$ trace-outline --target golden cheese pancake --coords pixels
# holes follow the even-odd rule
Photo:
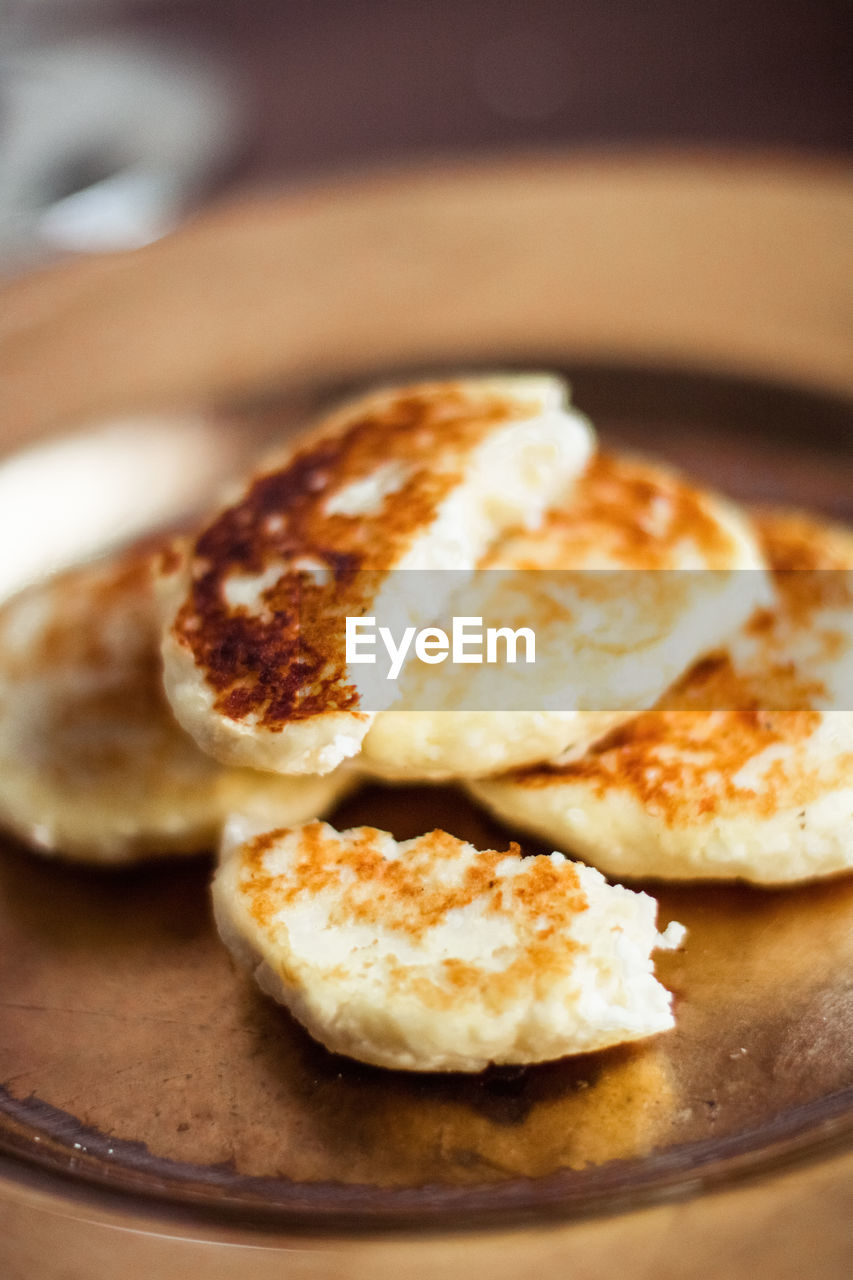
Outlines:
[[[697,665],[654,709],[614,731],[581,758],[540,766],[471,784],[471,792],[502,819],[579,855],[611,875],[688,879],[740,878],[769,886],[837,873],[853,864],[853,533],[795,513],[757,513],[755,524],[774,573],[779,604],[758,612],[724,652]]]
[[[152,549],[137,549],[105,562],[76,568],[30,588],[0,607],[0,824],[37,849],[82,861],[117,864],[214,848],[226,815],[235,808],[259,821],[306,821],[328,811],[354,782],[347,774],[288,779],[247,770],[229,769],[204,755],[174,720],[162,688],[159,651],[160,633],[152,581]]]
[[[674,1026],[669,994],[654,978],[651,950],[679,944],[684,932],[679,924],[657,933],[655,899],[607,884],[597,871],[570,863],[561,854],[524,858],[515,844],[506,852],[482,851],[440,830],[398,844],[390,834],[367,826],[340,832],[323,823],[272,831],[225,850],[213,884],[214,911],[222,939],[268,994],[288,1007],[309,1032],[329,1049],[376,1065],[407,1070],[477,1072],[491,1063],[530,1063],[646,1037]]]
[[[215,518],[197,539],[187,563],[163,579],[170,614],[163,647],[166,690],[177,717],[204,748],[226,762],[291,773],[326,772],[358,751],[378,705],[364,705],[354,669],[346,661],[345,618],[378,615],[401,579],[395,570],[471,570],[495,539],[511,525],[534,525],[560,490],[583,469],[594,443],[587,421],[565,408],[563,384],[550,377],[508,376],[426,384],[379,391],[329,416],[314,432],[252,479],[241,498]],[[432,574],[432,590],[414,602],[412,621],[427,622],[440,604],[441,574]],[[385,680],[381,697],[393,702],[397,685]],[[450,592],[455,577],[443,574]]]
[[[481,573],[464,596],[464,613],[486,618],[501,626],[533,628],[536,638],[536,668],[504,667],[483,683],[482,709],[472,707],[479,670],[437,668],[411,662],[401,678],[401,701],[408,705],[379,714],[364,739],[362,761],[367,768],[389,778],[477,777],[552,758],[568,749],[580,751],[615,726],[652,705],[695,660],[727,640],[769,594],[762,555],[747,521],[731,505],[660,465],[607,453],[597,455],[560,503],[549,510],[539,529],[507,535],[481,560]]]

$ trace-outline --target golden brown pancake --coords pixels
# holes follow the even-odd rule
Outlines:
[[[677,945],[684,933],[677,925],[663,938],[655,928],[655,900],[606,883],[596,871],[570,863],[561,855],[521,858],[519,849],[480,851],[441,830],[398,844],[389,833],[366,827],[340,832],[321,822],[302,827],[272,831],[225,850],[213,886],[215,915],[224,941],[269,995],[287,1005],[313,1036],[333,1050],[377,1065],[412,1070],[479,1071],[491,1062],[529,1063],[652,1035],[673,1026],[668,993],[655,981],[650,953],[655,947]]]
[[[853,532],[796,513],[766,512],[755,515],[756,528],[774,573],[778,606],[759,611],[721,654],[700,663],[662,699],[658,707],[610,733],[581,758],[538,767],[471,784],[471,791],[508,824],[532,831],[614,875],[672,878],[741,878],[764,884],[780,884],[839,872],[853,864]]]
[[[345,618],[381,613],[382,594],[393,570],[470,570],[506,527],[536,523],[547,504],[583,468],[593,444],[586,420],[564,408],[562,386],[555,378],[531,377],[470,379],[379,391],[329,416],[314,432],[252,479],[241,498],[215,518],[197,538],[187,563],[163,578],[169,616],[164,645],[166,690],[178,718],[204,748],[225,761],[288,772],[325,772],[358,750],[378,705],[365,705],[345,651]],[[433,575],[422,624],[439,605],[440,575]],[[387,681],[383,696],[393,701],[396,686]]]
[[[515,532],[500,541],[481,561],[482,572],[463,597],[463,613],[485,617],[489,625],[534,628],[537,648],[535,668],[504,668],[484,681],[478,710],[471,681],[483,670],[437,668],[411,663],[401,678],[401,707],[379,714],[363,742],[362,763],[382,776],[400,778],[477,777],[552,758],[568,749],[578,752],[640,710],[648,709],[695,660],[727,640],[769,594],[757,541],[745,520],[728,503],[661,465],[607,453],[596,456],[536,530]]]
[[[304,821],[327,811],[354,781],[338,773],[325,778],[282,779],[274,775],[226,768],[202,753],[175,721],[162,689],[158,619],[150,569],[159,552],[144,546],[103,562],[77,568],[28,589],[0,607],[0,823],[37,849],[81,860],[108,864],[213,849],[227,813],[236,808],[256,821]]]

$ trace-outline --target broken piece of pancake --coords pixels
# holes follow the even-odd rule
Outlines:
[[[254,771],[228,769],[203,754],[174,720],[162,688],[159,648],[160,636],[151,567],[157,552],[139,548],[108,561],[73,569],[25,591],[0,607],[0,824],[33,847],[80,861],[115,864],[213,849],[227,814],[235,809],[258,820],[304,822],[328,811],[355,782],[349,774],[287,779]]]
[[[638,711],[652,707],[670,685],[700,657],[725,642],[770,595],[762,555],[748,522],[732,505],[667,468],[629,457],[601,453],[545,516],[539,529],[505,536],[480,562],[480,568],[503,572],[477,574],[461,611],[505,627],[534,629],[536,640],[536,667],[439,669],[411,661],[401,679],[401,706],[379,714],[365,737],[361,759],[366,768],[391,779],[477,777],[552,758],[570,748],[578,752]],[[474,701],[481,686],[481,710]]]
[[[618,729],[580,758],[471,783],[469,791],[504,821],[575,853],[612,875],[676,879],[739,878],[765,885],[786,884],[853,868],[853,532],[797,514],[765,512],[755,516],[756,527],[774,573],[779,601],[776,609],[760,611],[731,643],[727,652],[701,663],[652,710]]]
[[[378,705],[365,706],[353,670],[346,661],[345,618],[383,613],[383,591],[393,570],[470,570],[507,527],[535,525],[550,502],[583,469],[594,443],[587,420],[565,408],[563,384],[550,377],[469,378],[379,391],[331,415],[314,432],[253,479],[242,496],[201,532],[186,563],[163,577],[168,619],[163,649],[166,690],[177,717],[203,748],[224,761],[290,773],[327,772],[358,751]],[[441,575],[432,574],[427,598],[417,592],[410,621],[428,622],[440,607]],[[385,681],[382,692],[390,703],[397,693],[394,681]],[[458,580],[446,574],[448,593]]]
[[[607,882],[597,871],[568,862],[560,853],[523,859],[517,845],[505,852],[481,851],[440,830],[398,844],[389,833],[366,827],[339,832],[323,822],[298,828],[275,830],[224,850],[212,891],[219,933],[237,959],[252,971],[262,989],[282,1004],[328,1049],[380,1066],[409,1070],[478,1072],[491,1063],[530,1063],[589,1051],[662,1032],[674,1026],[669,994],[654,977],[651,950],[678,945],[684,932],[679,924],[657,933],[655,900]]]

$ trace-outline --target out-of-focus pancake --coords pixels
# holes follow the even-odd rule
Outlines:
[[[140,548],[106,562],[74,569],[23,592],[0,607],[0,824],[37,849],[83,861],[111,864],[215,848],[225,816],[234,809],[265,823],[306,821],[328,811],[355,781],[347,774],[289,779],[247,770],[227,769],[203,753],[175,722],[162,689],[159,648],[160,635],[150,567],[156,551]]]
[[[509,535],[482,559],[480,568],[503,572],[479,574],[455,611],[487,618],[487,625],[533,628],[536,636],[536,668],[503,668],[483,684],[482,709],[473,709],[473,680],[482,678],[482,669],[453,670],[410,663],[401,680],[401,707],[378,715],[364,740],[362,758],[365,767],[391,778],[477,777],[552,758],[568,749],[579,751],[640,710],[651,707],[667,688],[699,657],[725,642],[769,594],[762,556],[747,521],[730,504],[663,467],[628,457],[599,453],[538,529]]]
[[[755,524],[774,572],[779,602],[775,609],[760,611],[735,638],[728,651],[701,663],[661,701],[660,706],[614,731],[579,759],[534,768],[471,784],[471,792],[502,819],[580,855],[611,875],[673,878],[740,878],[764,884],[778,884],[827,875],[853,866],[853,533],[795,513],[757,512]]]
[[[381,614],[391,570],[470,570],[507,527],[536,524],[545,508],[584,466],[594,444],[587,421],[565,407],[562,383],[550,377],[510,376],[427,384],[377,392],[333,414],[290,452],[253,478],[243,495],[200,534],[187,563],[163,579],[169,618],[163,647],[167,693],[178,718],[204,748],[225,761],[291,773],[326,772],[357,751],[379,705],[365,705],[345,650],[345,617]],[[407,620],[424,625],[441,606],[442,575],[433,574],[426,599],[415,592]],[[387,704],[396,698],[396,683],[387,680],[380,691]],[[445,574],[448,593],[456,580]]]
[[[582,1052],[664,1031],[673,1025],[669,995],[654,977],[650,953],[655,947],[677,945],[684,933],[676,924],[664,938],[655,927],[655,899],[607,884],[595,870],[570,863],[560,854],[522,859],[517,845],[506,852],[479,851],[441,830],[398,844],[390,834],[366,826],[339,833],[324,823],[314,823],[297,829],[272,831],[225,851],[212,887],[216,917],[223,940],[268,994],[288,1006],[314,1037],[331,1049],[377,1065],[412,1070],[479,1071],[491,1063],[526,1063]]]

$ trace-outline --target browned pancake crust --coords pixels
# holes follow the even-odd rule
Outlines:
[[[591,786],[599,796],[616,789],[633,795],[645,809],[670,825],[706,818],[736,803],[762,817],[814,801],[816,780],[808,772],[793,771],[781,760],[771,765],[757,790],[738,780],[738,773],[767,748],[805,744],[821,723],[821,712],[809,709],[809,702],[826,692],[822,684],[805,679],[791,664],[770,664],[762,675],[748,678],[736,671],[724,653],[699,662],[661,701],[657,708],[635,718],[606,736],[580,759],[563,764],[534,766],[511,775],[513,783],[533,790],[575,782]],[[850,574],[824,571],[849,570],[853,562],[853,533],[798,513],[772,510],[757,512],[754,519],[763,549],[773,570],[782,610],[796,625],[807,626],[815,611],[835,605],[853,605]],[[828,790],[849,782],[853,761],[842,753],[831,769],[821,771],[819,789]],[[756,638],[776,627],[774,612],[760,609],[748,625]],[[850,639],[822,630],[819,637],[826,656],[831,658],[834,646]]]
[[[539,530],[523,536],[528,552],[512,559],[513,568],[560,568],[577,563],[593,553],[606,553],[626,568],[655,569],[673,567],[673,549],[685,541],[696,548],[711,569],[729,567],[733,541],[708,502],[707,495],[690,485],[681,475],[666,468],[629,457],[602,452],[593,459],[573,489],[569,502],[549,511]],[[500,547],[491,559],[500,561]]]
[[[280,730],[288,722],[331,712],[357,710],[358,694],[345,677],[344,617],[361,613],[386,572],[409,549],[415,535],[431,521],[443,499],[459,480],[468,456],[497,425],[514,417],[525,400],[451,384],[414,386],[391,397],[381,395],[328,421],[279,468],[259,475],[239,502],[225,511],[199,536],[194,549],[192,589],[174,624],[174,636],[192,652],[196,665],[217,695],[215,709],[226,718],[240,721],[251,715],[267,730]],[[344,486],[370,476],[380,464],[398,462],[408,467],[405,482],[367,514],[324,513],[325,501]],[[258,575],[279,562],[283,573],[263,594],[264,612],[228,606],[225,590],[231,576]],[[328,567],[332,581],[321,585],[305,573],[284,568],[290,560],[306,557]]]
[[[853,604],[853,530],[819,520],[803,512],[772,509],[758,509],[753,514],[753,521],[775,578],[776,587],[788,616],[797,624],[808,626],[811,617],[816,611],[831,608],[848,608]],[[825,633],[826,646],[833,644],[832,633]],[[837,643],[844,643],[850,638],[838,636]],[[754,625],[763,625],[760,616]],[[827,658],[832,656],[831,649],[827,648]]]
[[[328,836],[328,827],[318,821],[301,829],[298,862],[283,876],[268,872],[264,859],[286,832],[280,829],[256,837],[240,850],[240,886],[251,915],[260,927],[274,935],[279,913],[299,899],[332,890],[339,902],[331,923],[368,925],[390,930],[415,944],[430,930],[443,922],[449,913],[482,903],[482,912],[508,916],[527,936],[522,954],[499,971],[453,958],[441,962],[441,982],[414,974],[410,965],[400,964],[397,971],[406,989],[429,1007],[451,1009],[458,1001],[460,992],[469,995],[476,989],[497,1012],[522,983],[546,995],[555,973],[564,973],[577,947],[567,937],[573,919],[589,906],[574,866],[565,862],[556,866],[545,856],[526,860],[524,876],[502,877],[497,874],[498,864],[521,853],[514,842],[507,851],[480,850],[458,883],[436,884],[435,868],[456,862],[466,842],[437,829],[413,841],[402,859],[385,859],[377,843],[384,833],[370,827],[358,828],[351,844]]]
[[[841,525],[828,522],[808,513],[796,510],[757,507],[751,513],[751,520],[760,540],[771,569],[777,572],[801,570],[822,571],[826,570],[849,571],[853,566],[853,530]]]

